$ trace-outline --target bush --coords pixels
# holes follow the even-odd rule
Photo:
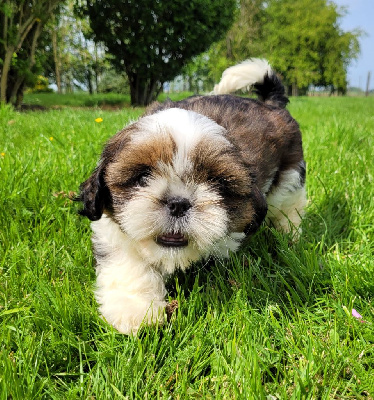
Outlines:
[[[52,93],[53,91],[53,89],[49,88],[49,83],[48,78],[44,77],[45,76],[38,75],[34,86],[29,88],[28,87],[27,93]]]
[[[102,76],[98,86],[98,93],[109,93],[111,92],[123,94],[129,94],[130,92],[129,84],[126,75],[122,74],[118,74],[117,72],[113,70],[106,71]]]

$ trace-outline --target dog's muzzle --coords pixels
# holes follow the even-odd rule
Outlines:
[[[178,218],[183,217],[191,207],[192,206],[189,200],[185,198],[181,197],[173,197],[169,199],[168,199],[166,203],[168,209],[171,216]]]
[[[163,234],[156,237],[156,243],[164,247],[184,247],[188,245],[188,239],[181,233],[165,233],[167,234]]]
[[[192,206],[189,200],[183,197],[170,197],[166,202],[166,206],[168,210],[170,216],[176,219],[180,218],[185,217],[188,211]],[[164,247],[184,247],[188,245],[188,239],[183,233],[179,232],[168,232],[160,235],[155,238],[156,243]]]

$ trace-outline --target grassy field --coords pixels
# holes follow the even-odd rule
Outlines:
[[[130,108],[130,95],[113,93],[88,95],[86,92],[59,95],[58,93],[33,93],[25,94],[24,99],[24,104],[31,106],[42,106],[48,108],[81,107],[100,107],[105,109],[116,108]],[[180,93],[163,93],[159,95],[158,100],[163,101],[169,97],[176,101],[192,95],[192,92],[182,92]]]
[[[76,215],[79,205],[69,200],[94,167],[104,141],[143,111],[127,108],[115,111],[65,108],[51,111],[19,113],[7,108],[0,108],[0,399],[332,399],[374,399],[374,393],[374,127],[374,98],[300,98],[292,100],[289,109],[301,125],[307,163],[307,184],[309,204],[303,225],[303,235],[299,243],[289,246],[289,239],[264,226],[251,240],[248,246],[227,261],[194,266],[187,275],[176,274],[169,283],[169,300],[177,299],[180,307],[171,322],[162,327],[144,328],[139,337],[127,337],[117,333],[99,317],[93,295],[95,274],[90,244],[89,221]],[[352,308],[361,313],[362,319],[352,316]]]

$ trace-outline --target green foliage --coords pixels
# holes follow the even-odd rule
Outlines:
[[[113,62],[119,71],[125,70],[129,80],[132,104],[144,105],[149,103],[161,89],[163,83],[172,79],[180,72],[184,64],[208,48],[211,43],[220,39],[232,23],[235,6],[235,0],[194,0],[187,2],[180,0],[167,0],[163,1],[145,0],[135,2],[128,0],[88,0],[84,12],[89,16],[90,24],[96,40],[104,42],[110,52],[114,57]]]
[[[98,92],[103,93],[107,93],[111,92],[118,93],[129,94],[130,92],[129,85],[127,77],[124,73],[119,73],[112,68],[106,70],[102,75],[99,83]]]
[[[4,103],[11,102],[17,105],[21,104],[24,89],[28,85],[33,84],[38,67],[36,60],[36,55],[37,43],[44,26],[56,8],[63,0],[3,0],[0,4],[0,19],[1,23],[0,42],[0,58],[1,62],[0,87],[0,102]]]
[[[261,40],[263,36],[262,31],[262,21],[266,20],[266,16],[263,5],[263,0],[239,0],[235,21],[223,40],[211,46],[208,52],[209,65],[210,69],[210,76],[215,84],[219,81],[223,71],[229,67],[248,58],[262,55],[264,45]]]
[[[63,92],[68,93],[72,92],[77,88],[87,90],[92,94],[94,91],[98,91],[98,86],[102,73],[110,68],[110,64],[108,58],[102,45],[94,43],[91,37],[92,33],[88,21],[87,17],[76,15],[74,6],[77,2],[74,0],[65,0],[64,4],[60,7],[60,11],[50,23],[48,26],[48,42],[44,44],[44,52],[48,54],[50,67],[48,73],[55,80],[59,94]]]
[[[238,399],[369,399],[374,397],[374,271],[373,267],[374,237],[373,158],[374,98],[315,98],[293,98],[289,109],[301,125],[307,163],[307,184],[309,204],[303,223],[303,234],[299,243],[290,245],[289,238],[265,227],[252,238],[245,249],[225,261],[197,264],[184,274],[176,274],[169,282],[169,297],[179,302],[179,310],[165,326],[144,328],[137,338],[120,335],[99,317],[93,294],[95,277],[88,221],[77,215],[78,205],[71,201],[80,184],[95,167],[104,141],[130,121],[138,117],[142,110],[126,109],[119,111],[68,109],[31,113],[17,113],[10,107],[0,107],[0,170],[2,185],[0,199],[0,398],[9,399]],[[365,322],[361,322],[351,315],[352,307],[358,310]],[[94,122],[97,117],[104,119],[101,123]]]
[[[339,26],[339,19],[341,15],[336,5],[325,0],[301,0],[296,2],[291,0],[271,0],[266,11],[268,17],[264,27],[264,34],[267,39],[266,48],[266,53],[276,70],[282,74],[290,85],[295,85],[299,88],[305,88],[311,84],[324,86],[331,85],[346,92],[346,69],[349,62],[358,55],[358,32],[342,32]]]
[[[286,85],[293,86],[293,93],[297,94],[298,89],[305,90],[309,85],[322,86],[329,86],[333,89],[345,93],[346,89],[346,75],[348,64],[359,56],[359,38],[363,33],[358,30],[344,32],[340,26],[340,19],[345,11],[339,8],[332,2],[325,0],[270,0],[265,2],[261,0],[241,0],[238,16],[224,40],[212,46],[208,53],[210,61],[210,70],[215,82],[219,80],[224,69],[239,62],[251,57],[262,57],[268,59],[277,72],[281,74]]]
[[[189,90],[190,90],[197,94],[202,90],[209,93],[214,85],[214,81],[211,79],[209,66],[210,62],[209,58],[206,53],[200,55],[193,58],[188,64],[184,66],[183,71],[183,76],[188,79],[189,86]]]
[[[36,81],[34,86],[29,88],[28,92],[31,93],[52,93],[53,91],[53,89],[49,88],[49,82],[47,78],[43,76],[40,75],[36,77]]]

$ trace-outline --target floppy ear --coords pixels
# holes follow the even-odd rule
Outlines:
[[[258,187],[254,186],[252,190],[252,203],[255,213],[253,220],[245,227],[244,232],[247,236],[252,234],[257,231],[264,220],[266,216],[268,208],[267,203],[265,197]]]
[[[104,178],[104,169],[102,165],[99,165],[88,179],[80,185],[80,195],[78,200],[82,202],[84,207],[79,213],[80,215],[87,216],[91,221],[95,221],[100,219],[102,215],[104,208],[110,204],[110,193],[108,188],[105,183]]]

